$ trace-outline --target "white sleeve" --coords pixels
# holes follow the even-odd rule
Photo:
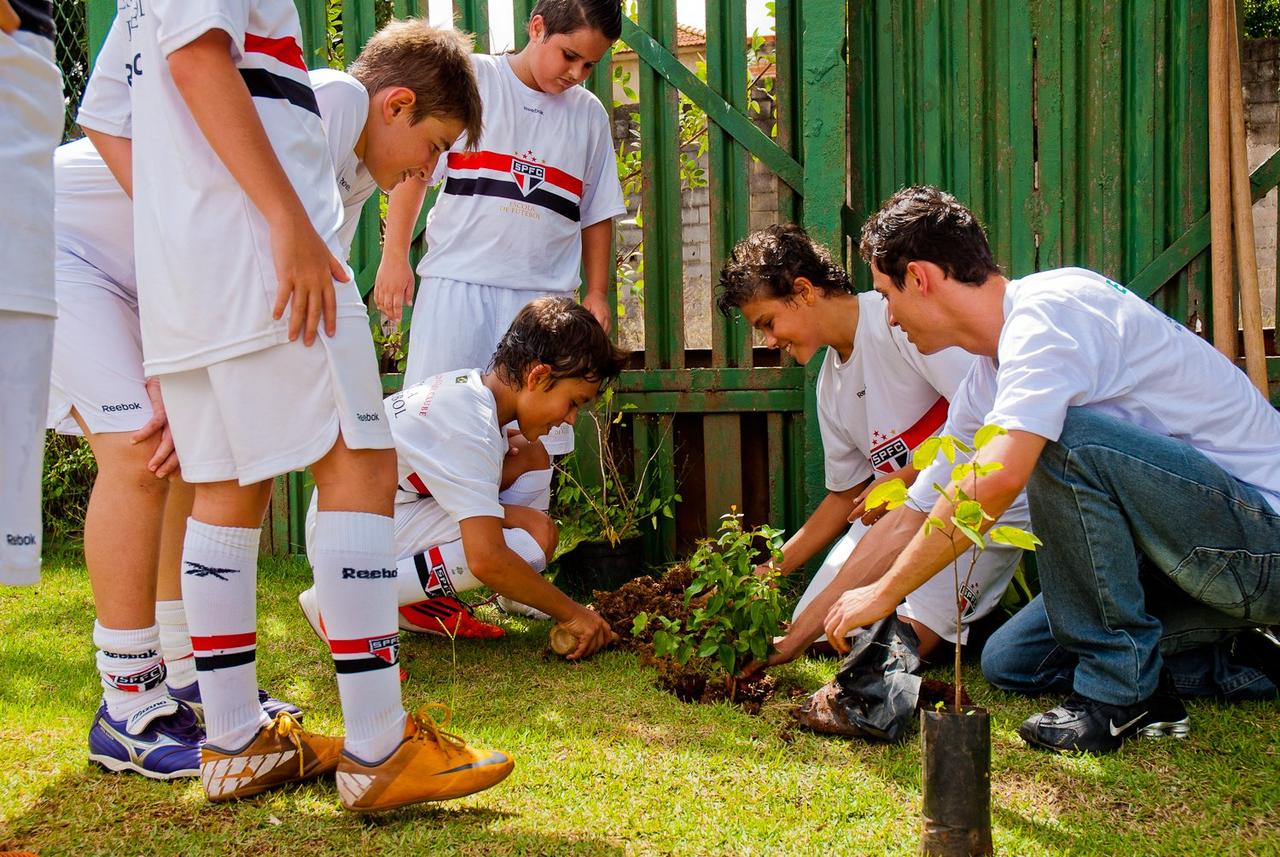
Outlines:
[[[125,26],[117,16],[109,30],[97,58],[77,114],[77,123],[85,128],[118,137],[132,138],[130,79],[132,63]]]
[[[245,37],[253,0],[151,0],[150,12],[157,16],[157,42],[162,56],[168,57],[173,52],[189,44],[211,30],[223,30],[231,37],[236,61],[243,57]]]
[[[584,229],[602,221],[615,218],[627,213],[617,172],[617,162],[614,154],[610,122],[602,104],[592,95],[584,104],[591,112],[591,149],[584,177],[583,193],[580,203],[581,225]]]
[[[498,498],[501,465],[493,472],[494,453],[487,439],[488,426],[480,419],[468,420],[465,415],[479,413],[478,409],[458,406],[457,399],[443,404],[438,397],[432,405],[431,420],[412,411],[421,404],[421,396],[413,396],[408,403],[408,411],[390,418],[393,437],[400,468],[410,468],[422,481],[440,506],[455,521],[482,516],[502,518],[504,513]],[[441,425],[441,417],[447,413],[456,417]]]
[[[984,367],[979,364],[973,366],[964,383],[955,391],[954,398],[950,401],[947,420],[939,434],[953,436],[969,445],[984,423],[983,416],[989,409],[993,393],[989,373],[982,371]],[[939,492],[933,487],[935,483],[945,487],[951,482],[950,475],[954,465],[940,454],[934,463],[921,472],[909,490],[910,505],[928,513],[939,497]]]
[[[354,79],[344,80],[346,76],[328,69],[312,70],[309,77],[320,111],[321,119],[333,165],[335,169],[348,157],[353,156],[354,143],[358,140],[363,122],[367,116],[368,98],[362,87],[355,83]]]
[[[1126,391],[1123,351],[1116,331],[1095,314],[1061,303],[1035,302],[1011,310],[1001,334],[994,402],[984,421],[1011,430],[1028,431],[1052,441],[1058,440],[1068,408],[1097,400],[1099,390],[1106,390],[1108,398]]]
[[[835,431],[825,410],[819,405],[819,426],[823,445],[825,480],[826,489],[833,492],[844,491],[857,485],[874,475],[871,465],[864,454]]]

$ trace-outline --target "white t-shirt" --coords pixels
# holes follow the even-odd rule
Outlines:
[[[366,124],[369,108],[369,96],[364,86],[349,74],[334,69],[317,69],[310,72],[309,77],[319,105],[343,208],[343,221],[338,236],[344,260],[348,257],[357,225],[365,203],[378,189],[373,178],[353,150]]]
[[[1005,319],[998,345],[998,360],[980,358],[951,407],[951,419],[960,435],[986,424],[1030,432],[1054,442],[1059,438],[1068,407],[1083,406],[1126,421],[1148,431],[1187,442],[1234,477],[1258,489],[1276,511],[1280,513],[1280,416],[1249,382],[1247,376],[1201,338],[1125,288],[1096,273],[1078,267],[1037,273],[1008,283],[1004,304]],[[914,488],[948,481],[941,465],[921,475]]]
[[[55,229],[57,244],[56,264],[60,266],[74,265],[78,260],[100,271],[111,282],[103,284],[131,302],[136,302],[137,292],[133,254],[133,223],[132,204],[88,138],[61,145],[55,153],[54,164],[56,190]]]
[[[152,375],[198,368],[288,341],[288,310],[280,321],[271,318],[277,283],[267,223],[204,138],[169,74],[167,56],[213,29],[230,35],[235,62],[278,158],[316,230],[337,256],[342,208],[315,97],[302,56],[299,20],[292,0],[153,0],[146,4],[124,0],[99,57],[80,116],[81,123],[112,134],[112,129],[97,123],[93,92],[102,77],[125,81],[132,93],[135,251],[146,371]],[[339,316],[363,316],[367,313],[353,281],[336,285]]]
[[[859,317],[852,356],[842,364],[834,348],[828,348],[817,382],[818,413],[825,458],[826,487],[831,491],[844,491],[877,474],[888,474],[909,463],[911,450],[943,426],[949,402],[976,358],[957,348],[949,348],[930,356],[922,355],[899,328],[889,326],[886,303],[875,291],[859,294]]]
[[[420,275],[523,290],[572,291],[580,285],[581,229],[625,213],[612,144],[610,120],[599,100],[581,85],[554,96],[529,88],[516,77],[506,56],[473,55],[483,112],[483,131],[478,151],[466,152],[464,135],[440,161],[433,179],[445,183],[428,219],[426,230],[428,252],[417,268]]]
[[[483,384],[478,369],[443,372],[384,400],[397,454],[399,481],[398,502],[420,502],[424,496],[436,508],[440,521],[429,526],[442,543],[462,537],[457,523],[470,517],[503,517],[504,513],[498,498],[502,467],[508,447],[497,417],[497,407],[493,395]]]

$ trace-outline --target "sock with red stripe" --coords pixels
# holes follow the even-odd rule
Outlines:
[[[257,558],[260,534],[259,528],[236,528],[207,525],[192,518],[188,520],[182,561],[182,590],[204,710],[208,743],[232,752],[246,745],[269,720],[258,701],[256,673],[256,592]]]
[[[333,655],[346,730],[344,749],[363,761],[376,762],[391,752],[402,740],[405,715],[401,700],[398,664],[398,629],[396,607],[396,565],[394,561],[393,519],[368,513],[320,511],[317,516],[312,554],[317,601]]]
[[[156,601],[156,616],[159,629],[159,641],[167,672],[166,684],[172,688],[184,688],[196,681],[196,672],[190,635],[183,600]]]
[[[160,651],[160,633],[156,625],[140,629],[110,629],[95,621],[93,640],[98,649],[96,660],[108,712],[111,718],[125,721],[129,732],[139,734],[153,717],[174,712],[177,705],[165,705],[170,702],[165,681],[166,671]]]
[[[398,576],[397,581],[398,602],[401,606],[440,596],[453,596],[484,585],[469,571],[461,539],[431,547],[424,551],[397,561]]]

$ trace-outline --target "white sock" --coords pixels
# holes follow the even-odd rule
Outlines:
[[[365,513],[320,511],[317,517],[312,555],[317,603],[324,621],[335,666],[346,731],[344,749],[365,762],[376,762],[390,753],[402,741],[405,715],[401,700],[398,664],[398,629],[396,607],[396,565],[394,561],[393,520],[389,517]]]
[[[399,605],[411,604],[440,596],[457,597],[458,593],[465,592],[483,585],[470,571],[466,564],[465,553],[460,540],[431,547],[421,553],[398,560],[397,592]]]
[[[208,743],[233,752],[247,744],[269,720],[258,701],[256,673],[256,590],[257,558],[260,530],[256,528],[215,527],[189,518],[184,542],[182,588],[204,710]]]
[[[170,688],[185,688],[196,680],[196,671],[190,635],[183,600],[156,601],[156,616],[159,627],[160,648],[166,665],[167,676],[166,683]]]
[[[108,713],[112,719],[126,721],[127,732],[138,735],[154,717],[175,712],[176,707],[169,698],[165,682],[166,670],[160,651],[159,628],[155,625],[140,629],[110,629],[95,621],[93,640],[98,649],[96,660]]]
[[[523,506],[545,512],[549,511],[553,470],[548,468],[543,470],[527,471],[516,477],[509,486],[499,492],[499,501],[506,505]]]

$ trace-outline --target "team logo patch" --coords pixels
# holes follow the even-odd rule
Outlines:
[[[398,663],[398,652],[399,636],[396,634],[384,637],[370,638],[368,642],[369,653],[391,665]]]
[[[961,584],[960,592],[961,598],[961,617],[968,617],[971,613],[975,606],[980,593],[978,587],[971,582]]]
[[[141,672],[130,675],[109,675],[108,679],[115,688],[124,692],[137,693],[154,688],[164,681],[166,674],[165,666],[161,662]]]
[[[513,158],[510,171],[519,189],[525,197],[543,183],[546,177],[545,166]]]
[[[878,471],[887,473],[906,466],[910,457],[910,450],[905,442],[899,437],[872,452],[871,461],[873,468]]]

